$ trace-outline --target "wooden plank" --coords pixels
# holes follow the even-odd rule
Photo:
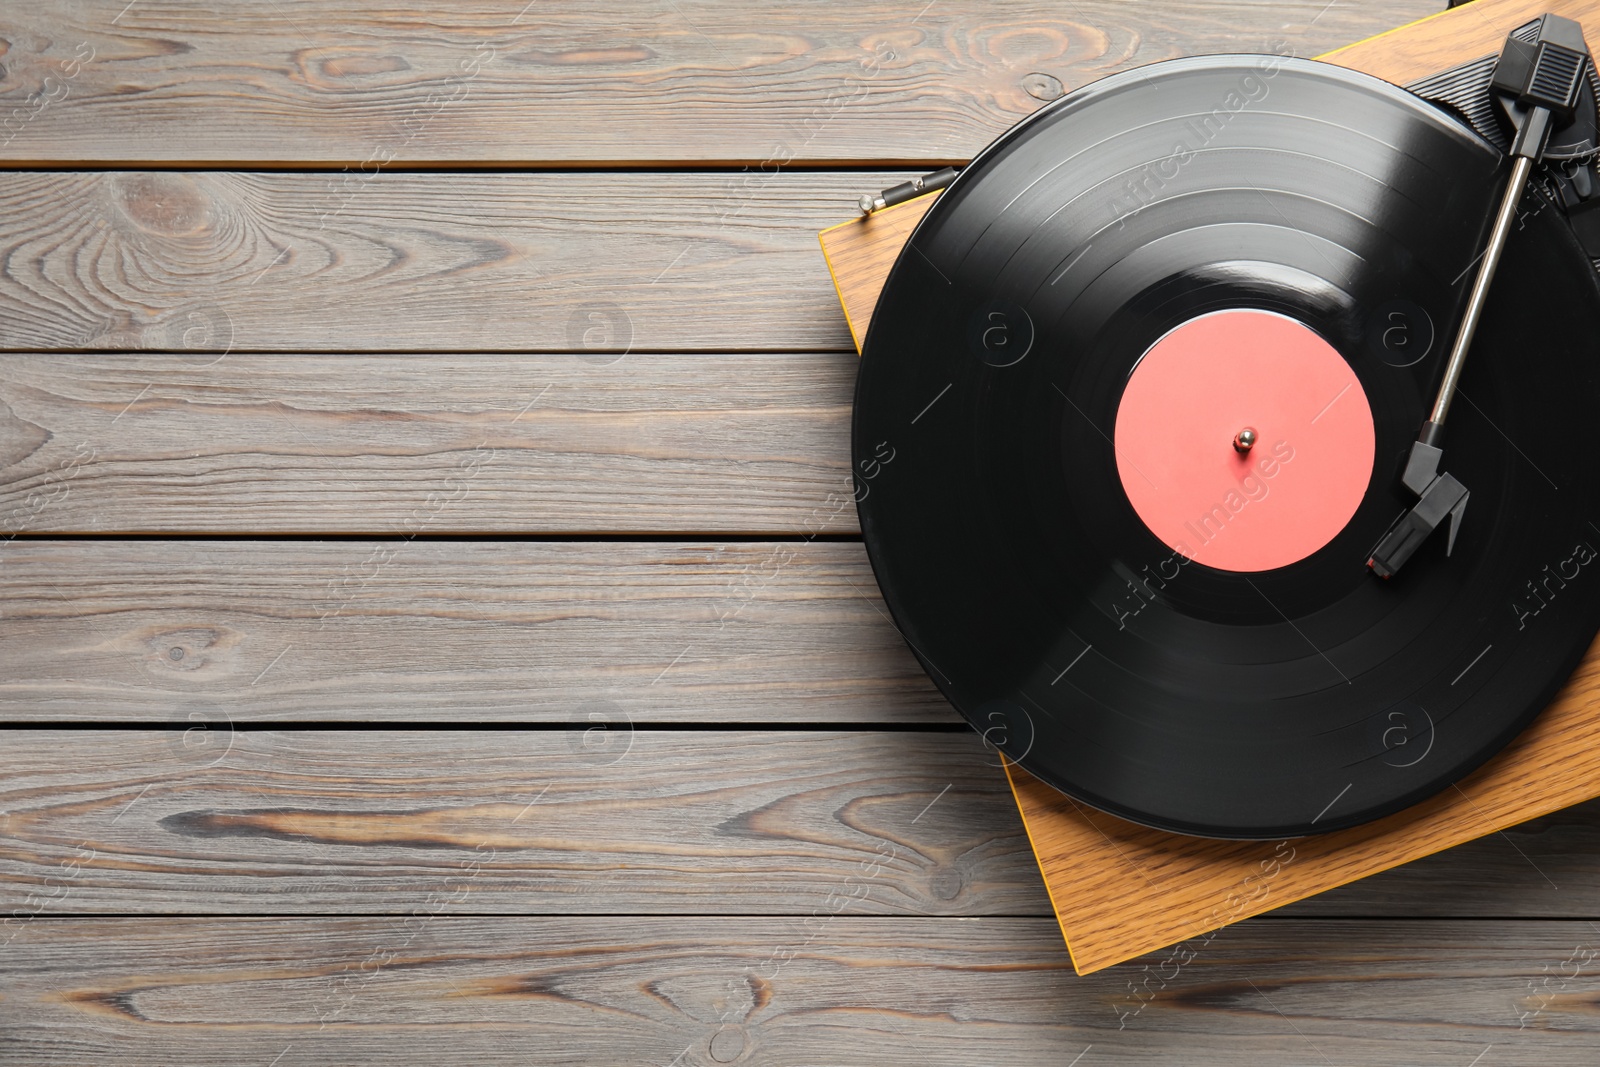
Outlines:
[[[762,1064],[871,1063],[932,1065],[1147,1064],[1223,1067],[1246,1063],[1362,1065],[1588,1067],[1600,1036],[1593,927],[1588,922],[1256,922],[1217,938],[1184,964],[1160,958],[1086,979],[1073,976],[1048,919],[856,918],[824,897],[807,919],[658,917],[462,918],[429,915],[351,919],[87,919],[27,923],[9,945],[0,982],[8,1061],[43,1067],[114,1060],[120,1064],[214,1065],[220,1047],[235,1064],[425,1062],[444,1064]]]
[[[393,536],[496,533],[539,534],[706,532],[797,537],[858,531],[849,463],[849,416],[857,361],[853,355],[630,355],[615,364],[569,356],[469,356],[235,355],[229,357],[0,355],[0,533],[333,533]]]
[[[632,351],[853,350],[816,249],[816,232],[850,210],[860,192],[906,179],[903,171],[722,174],[361,173],[0,172],[0,342],[9,350],[63,349],[184,351],[193,358],[232,351],[574,351],[596,360]]]
[[[598,706],[637,722],[748,722],[953,723],[957,717],[926,677],[889,621],[860,543],[389,542],[22,540],[0,543],[0,648],[0,717],[7,721],[184,722],[193,714],[206,721],[566,722],[576,709]]]
[[[526,9],[518,2],[419,13],[369,0],[228,0],[203,7],[160,0],[98,1],[9,9],[0,18],[0,36],[6,43],[0,158],[20,162],[387,165],[402,164],[630,165],[718,161],[775,167],[794,162],[962,160],[1046,100],[1111,71],[1178,55],[1268,47],[1280,39],[1308,56],[1433,10],[1432,0],[1408,0],[1386,7],[1292,0],[1271,4],[1239,0],[1129,4],[1115,0],[1080,0],[1070,5],[1034,0],[999,7],[966,0],[867,0],[844,7],[671,0],[603,0]]]
[[[1049,914],[1049,906],[996,758],[973,733],[634,731],[625,720],[589,720],[581,709],[571,730],[501,731],[227,731],[17,731],[6,734],[5,777],[0,784],[0,914],[48,917],[77,913],[407,913],[441,897],[443,910],[479,913],[693,913],[802,914],[838,888],[858,914]],[[480,864],[462,893],[454,893],[464,858]],[[880,860],[873,877],[860,876],[862,858]]]
[[[451,913],[802,913],[846,883],[855,914],[1051,915],[1034,858],[994,756],[974,733],[638,730],[603,704],[580,705],[568,729],[500,731],[240,731],[202,716],[167,730],[14,730],[7,733],[0,808],[0,916],[48,919],[87,913],[174,914],[408,913],[433,904]],[[1590,803],[1294,905],[1284,913],[1304,917],[1574,917],[1593,913],[1600,901],[1600,803]],[[481,860],[465,895],[453,891],[463,856]],[[875,854],[883,859],[872,878],[855,877],[860,860]]]

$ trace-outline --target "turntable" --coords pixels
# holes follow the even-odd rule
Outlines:
[[[852,436],[863,537],[893,619],[932,679],[1005,760],[1078,968],[1086,972],[1599,793],[1600,765],[1584,742],[1600,721],[1590,649],[1600,625],[1600,483],[1589,421],[1600,400],[1600,243],[1594,242],[1596,79],[1578,23],[1554,14],[1504,24],[1496,50],[1397,88],[1396,36],[1442,33],[1478,13],[1454,12],[1370,45],[1347,66],[1274,55],[1197,57],[1126,71],[1078,89],[1021,122],[965,166],[862,200],[869,217],[823,235],[862,356]]]

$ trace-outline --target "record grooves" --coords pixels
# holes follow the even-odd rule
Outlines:
[[[869,555],[895,621],[936,682],[986,740],[1059,790],[1148,826],[1205,836],[1271,838],[1340,829],[1395,811],[1448,786],[1496,752],[1546,704],[1600,629],[1600,520],[1588,422],[1600,396],[1593,339],[1600,335],[1600,285],[1568,226],[1531,192],[1483,319],[1451,424],[1450,465],[1471,488],[1471,511],[1450,556],[1442,536],[1427,543],[1391,583],[1366,570],[1369,551],[1408,506],[1398,475],[1437,386],[1445,345],[1507,167],[1501,152],[1441,110],[1382,81],[1319,62],[1241,55],[1173,61],[1109,77],[1040,110],[977,157],[929,209],[889,276],[865,340],[852,429],[860,514]],[[1254,448],[1238,448],[1235,426],[1260,432]]]

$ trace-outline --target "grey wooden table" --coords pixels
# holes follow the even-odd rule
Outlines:
[[[72,0],[0,10],[0,909],[0,1064],[445,1064],[1587,1064],[1600,1062],[1599,806],[1587,805],[1227,930],[1175,976],[1151,957],[1082,980],[1073,974],[1001,771],[918,670],[882,611],[848,498],[847,420],[856,360],[814,234],[848,215],[855,196],[970,154],[1041,103],[1113,69],[1181,54],[1251,48],[1313,55],[1431,10],[1427,4],[1306,1],[712,4],[700,0],[400,6],[326,0]]]

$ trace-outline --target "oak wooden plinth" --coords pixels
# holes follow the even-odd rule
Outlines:
[[[1512,745],[1459,784],[1397,815],[1349,830],[1283,842],[1233,842],[1181,836],[1140,826],[1079,804],[1011,764],[1007,772],[1076,970],[1084,975],[1172,944],[1171,966],[1180,966],[1202,950],[1211,932],[1238,921],[1584,801],[1600,795],[1600,754],[1590,740],[1600,734],[1600,647],[1599,640],[1555,700]],[[1550,10],[1600,28],[1600,0],[1478,0],[1319,57],[1402,84],[1497,50],[1508,31]],[[859,350],[884,281],[902,247],[938,194],[932,194],[823,231],[819,237]]]

